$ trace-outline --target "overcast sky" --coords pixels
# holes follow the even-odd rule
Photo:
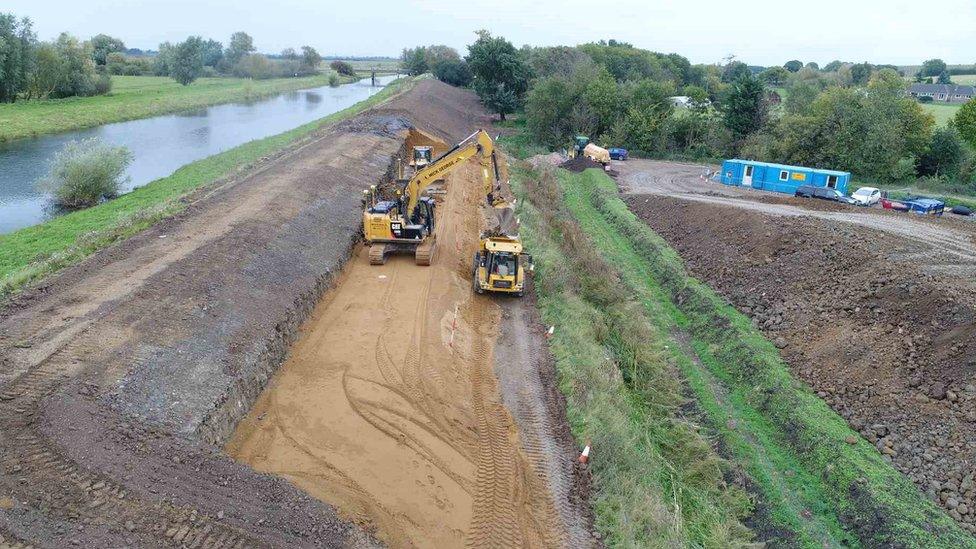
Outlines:
[[[732,53],[750,64],[773,65],[794,58],[823,64],[834,59],[914,65],[927,58],[940,57],[950,63],[976,63],[976,0],[943,0],[940,4],[919,0],[818,0],[814,2],[792,2],[788,0],[649,0],[455,0],[271,0],[2,0],[0,10],[31,17],[41,38],[47,40],[66,30],[83,38],[102,32],[121,38],[128,46],[154,50],[161,41],[179,41],[192,34],[226,42],[231,33],[242,29],[252,35],[259,50],[268,53],[309,43],[324,55],[398,55],[402,48],[419,44],[445,43],[461,50],[474,39],[474,31],[484,27],[518,45],[572,45],[611,37],[656,51],[680,53],[696,63],[713,63]]]

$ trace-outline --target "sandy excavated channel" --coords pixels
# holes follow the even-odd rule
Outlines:
[[[358,509],[343,507],[358,495],[342,477],[300,478],[293,470],[269,476],[230,458],[222,448],[272,378],[324,294],[337,283],[347,262],[352,273],[361,258],[351,257],[361,228],[361,191],[366,186],[388,180],[412,128],[421,128],[452,144],[491,122],[471,93],[428,80],[353,119],[324,128],[281,153],[187,197],[187,210],[39,284],[0,306],[0,547],[373,547],[381,543],[355,522],[383,531],[383,511],[368,498]],[[432,546],[445,539],[483,545],[548,544],[589,538],[587,506],[575,488],[572,464],[576,453],[547,356],[521,355],[498,374],[510,381],[516,375],[536,380],[532,390],[504,395],[515,411],[511,417],[501,405],[491,359],[501,311],[488,300],[470,301],[466,273],[476,226],[458,222],[471,196],[457,195],[455,222],[462,241],[444,240],[438,264],[410,283],[411,262],[393,261],[384,287],[375,271],[342,279],[378,284],[361,290],[334,325],[348,330],[364,320],[356,339],[379,327],[390,334],[388,355],[404,377],[396,387],[375,370],[376,344],[356,349],[351,337],[340,336],[345,364],[312,370],[323,382],[353,372],[333,394],[317,396],[306,418],[304,443],[338,453],[344,443],[369,446],[346,461],[362,486],[377,490],[368,478],[399,479],[393,469],[404,467],[411,481],[420,480],[435,509],[420,507],[427,521],[455,524],[461,536],[432,528],[418,544]],[[358,418],[379,435],[366,439],[345,431],[332,440],[318,438],[341,418]],[[438,348],[439,332],[458,304],[457,359]],[[540,328],[530,320],[505,327],[533,349],[545,348]],[[415,503],[383,502],[399,526],[407,516],[396,512]],[[405,433],[403,441],[387,447],[389,436],[373,424]],[[387,484],[405,497],[412,495],[401,479]],[[409,441],[424,452],[406,460]],[[320,461],[298,465],[325,470]],[[295,408],[310,402],[295,394]],[[329,487],[329,494],[318,494],[314,485]],[[383,462],[384,456],[399,456],[400,462]],[[517,435],[515,425],[532,426]],[[387,308],[375,307],[386,294]]]
[[[284,476],[311,494],[334,505],[344,517],[376,529],[376,536],[393,547],[482,547],[555,546],[586,538],[581,519],[570,511],[564,481],[572,478],[572,449],[553,441],[552,428],[532,431],[528,446],[546,450],[524,452],[521,446],[515,421],[505,408],[493,370],[493,357],[503,311],[497,299],[472,293],[468,274],[482,221],[481,173],[475,162],[450,175],[439,209],[438,250],[432,267],[418,267],[410,256],[393,257],[385,266],[369,266],[364,248],[346,269],[340,284],[319,304],[289,358],[228,445],[228,453],[260,470]],[[557,504],[547,487],[552,481],[563,489]],[[520,316],[515,331],[530,331]],[[513,366],[530,369],[531,359]],[[541,470],[555,462],[554,473]]]

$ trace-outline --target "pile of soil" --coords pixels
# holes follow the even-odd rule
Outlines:
[[[560,167],[576,173],[582,172],[588,169],[594,168],[603,170],[603,165],[590,159],[587,157],[579,156],[568,160],[560,164]]]
[[[492,118],[480,103],[476,95],[467,90],[454,87],[432,79],[419,81],[413,89],[371,110],[375,114],[382,115],[387,114],[402,117],[411,121],[414,127],[441,138],[450,145],[457,143],[479,128],[488,130],[492,124]]]
[[[692,274],[708,283],[745,314],[775,343],[794,372],[893,464],[972,533],[976,531],[976,327],[976,264],[937,251],[928,243],[848,224],[810,217],[775,217],[733,207],[647,195],[625,197],[631,209],[680,252]]]

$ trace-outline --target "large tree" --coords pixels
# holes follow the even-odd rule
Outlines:
[[[931,143],[919,160],[919,171],[921,175],[943,176],[950,179],[954,179],[958,176],[967,153],[965,143],[958,130],[951,126],[936,129],[933,134]]]
[[[301,48],[301,67],[304,72],[314,72],[318,67],[322,60],[320,54],[311,46],[306,45]]]
[[[786,83],[789,77],[790,71],[782,67],[770,67],[759,74],[759,78],[768,85],[775,86],[780,86]]]
[[[505,120],[506,114],[513,112],[517,109],[523,99],[528,87],[529,68],[516,48],[508,41],[501,37],[493,37],[486,29],[478,32],[478,38],[469,48],[469,54],[466,59],[473,75],[473,86],[484,104],[491,110],[499,114],[501,120]]]
[[[440,62],[434,67],[433,72],[436,78],[441,81],[457,87],[466,87],[471,83],[472,77],[471,71],[466,62],[460,58],[456,60],[449,60]]]
[[[963,105],[956,114],[953,120],[953,124],[959,131],[962,136],[972,147],[976,148],[976,100],[971,100]]]
[[[191,36],[183,42],[178,44],[174,47],[169,69],[171,77],[181,84],[185,86],[196,80],[202,72],[203,68],[203,62],[202,57],[204,40],[200,37],[196,36]]]
[[[723,67],[721,79],[723,83],[731,83],[739,80],[742,78],[752,76],[752,72],[746,64],[740,61],[732,61]]]
[[[105,34],[99,34],[91,38],[90,43],[91,43],[93,60],[98,65],[106,65],[108,54],[116,52],[122,52],[126,49],[123,41]]]
[[[750,75],[746,75],[733,82],[726,91],[721,103],[721,108],[724,118],[724,123],[736,139],[742,139],[761,128],[765,122],[768,108],[765,98],[765,91],[762,82]]]
[[[232,34],[229,44],[224,54],[229,63],[232,65],[236,63],[246,56],[256,51],[254,46],[252,37],[244,32],[240,31]]]
[[[27,18],[19,20],[12,14],[0,13],[0,102],[8,102],[15,101],[18,95],[26,91],[35,64],[37,44],[36,36],[33,31],[31,20]]]
[[[923,62],[920,73],[925,77],[938,77],[942,72],[947,70],[947,65],[942,59],[931,59]]]
[[[804,67],[803,62],[798,60],[791,60],[784,64],[784,68],[790,72],[796,73],[797,72]]]
[[[224,56],[223,45],[219,42],[212,39],[208,39],[201,44],[201,58],[204,66],[215,67],[220,63]]]
[[[415,76],[428,72],[429,68],[426,57],[426,47],[422,46],[412,48],[406,48],[402,51],[401,58],[401,65],[408,75]]]

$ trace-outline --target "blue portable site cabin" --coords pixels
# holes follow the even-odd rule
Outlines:
[[[737,159],[724,160],[719,180],[725,185],[751,187],[756,189],[792,194],[802,185],[833,188],[847,195],[850,173],[844,172]]]

